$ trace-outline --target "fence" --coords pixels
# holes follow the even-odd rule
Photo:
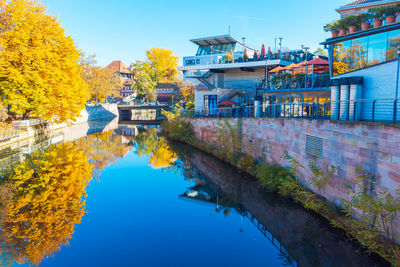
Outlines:
[[[236,107],[219,107],[212,110],[203,110],[191,112],[184,112],[182,115],[186,117],[251,117],[298,118],[319,119],[332,120],[355,121],[365,121],[389,123],[397,124],[400,123],[400,99],[370,99],[368,100],[336,101],[316,102],[302,102],[280,103],[265,103],[258,105],[248,106],[244,105]]]
[[[319,88],[324,88],[329,87],[330,81],[330,75],[318,75],[314,74],[314,75],[291,78],[281,79],[273,79],[266,84],[263,89],[270,91],[274,91],[294,89],[301,88],[301,89],[308,88],[306,89]]]
[[[23,131],[12,128],[0,128],[0,142],[5,142],[12,139],[13,138],[17,138],[22,132]]]

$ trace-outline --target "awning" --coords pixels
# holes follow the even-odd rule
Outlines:
[[[199,46],[211,46],[229,44],[233,43],[237,43],[237,40],[231,36],[229,35],[224,35],[220,36],[217,36],[202,38],[195,39],[189,40]]]

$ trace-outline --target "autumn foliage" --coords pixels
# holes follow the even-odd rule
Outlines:
[[[84,107],[88,98],[87,87],[81,77],[81,70],[79,66],[79,53],[71,37],[65,35],[65,31],[56,17],[46,14],[46,7],[33,0],[0,0],[0,93],[2,97],[2,103],[9,108],[11,112],[26,116],[35,116],[47,120],[58,122],[74,119]]]
[[[2,226],[1,239],[7,248],[19,255],[20,261],[27,262],[37,265],[46,257],[59,250],[61,245],[66,245],[74,232],[74,225],[79,224],[84,213],[85,202],[83,198],[86,194],[85,188],[92,176],[92,167],[84,153],[72,141],[58,146],[51,146],[45,153],[35,152],[24,162],[14,167],[14,172],[6,177],[7,182],[13,183],[16,189],[14,196],[11,200],[3,200],[1,204],[7,207],[8,212]]]

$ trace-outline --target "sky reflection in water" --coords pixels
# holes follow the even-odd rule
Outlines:
[[[271,200],[266,204],[253,181],[242,177],[237,171],[200,152],[175,144],[172,149],[164,138],[158,136],[155,128],[140,128],[127,134],[123,129],[94,134],[78,140],[44,148],[28,156],[4,175],[0,188],[1,216],[2,265],[37,264],[44,266],[243,266],[277,266],[297,264],[287,251],[262,225],[257,228],[258,222],[248,208],[260,211],[258,218],[267,218],[268,210],[279,208],[275,213],[292,214],[301,213],[306,221],[317,221],[298,207],[286,209],[287,204]],[[296,242],[288,242],[300,246],[291,250],[304,266],[318,265],[337,266],[334,260],[330,262],[324,260],[324,254],[318,256],[318,248],[305,248],[297,241],[297,233],[308,235],[296,230],[296,225],[291,229],[277,229],[286,215],[270,220],[269,226],[279,234],[293,236]],[[361,266],[370,260],[359,256]],[[345,242],[339,238],[336,242]]]

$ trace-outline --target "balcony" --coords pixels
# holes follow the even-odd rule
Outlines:
[[[237,52],[233,53],[234,61],[225,61],[224,58],[226,54],[219,54],[207,55],[184,57],[183,59],[184,65],[178,68],[179,71],[189,71],[200,70],[221,69],[244,68],[250,68],[270,66],[283,65],[288,65],[292,63],[299,63],[304,60],[304,56],[298,51],[292,51],[292,52],[279,55],[277,54],[272,54],[261,56],[257,59],[251,58],[244,60],[243,56],[243,52]],[[311,60],[313,55],[309,54]]]
[[[318,91],[329,90],[330,82],[330,75],[320,74],[321,75],[313,74],[315,75],[305,76],[304,74],[296,75],[295,77],[288,75],[278,75],[276,76],[266,83],[262,84],[261,90],[267,93],[285,92],[300,91]]]

